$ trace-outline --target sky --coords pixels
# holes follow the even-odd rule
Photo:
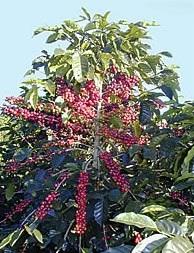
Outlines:
[[[67,19],[77,19],[81,13],[81,6],[93,13],[103,13],[107,11],[111,12],[111,20],[118,21],[116,20],[125,19],[132,22],[143,21],[156,21],[161,25],[150,29],[150,34],[153,38],[150,42],[154,53],[162,51],[168,51],[172,53],[173,57],[168,63],[180,66],[179,73],[180,77],[181,95],[183,100],[194,100],[194,31],[193,27],[194,21],[194,0],[100,0],[71,0],[67,1],[63,0],[1,0],[0,9],[0,98],[0,105],[6,96],[17,96],[19,93],[19,87],[27,70],[31,68],[31,63],[34,58],[38,56],[43,49],[49,49],[50,45],[45,44],[46,35],[37,36],[32,38],[32,34],[35,29],[41,26],[59,24]]]

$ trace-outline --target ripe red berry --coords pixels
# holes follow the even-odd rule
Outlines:
[[[120,169],[119,163],[113,159],[111,154],[110,153],[105,151],[100,153],[100,158],[104,163],[106,168],[108,169],[109,173],[114,181],[122,192],[128,192],[130,188],[128,180],[121,174]]]
[[[55,191],[54,191],[50,193],[41,204],[39,208],[36,210],[35,215],[38,218],[36,219],[43,220],[45,218],[52,206],[52,203],[57,199],[58,195],[59,194]]]
[[[87,196],[86,197],[87,191],[87,187],[89,179],[88,173],[86,172],[80,172],[79,179],[77,187],[76,202],[77,202],[76,219],[76,225],[75,229],[76,233],[80,234],[80,235],[85,233],[86,229],[87,229],[86,214]]]
[[[140,233],[136,232],[136,233],[133,240],[135,244],[137,244],[143,240],[143,239]]]

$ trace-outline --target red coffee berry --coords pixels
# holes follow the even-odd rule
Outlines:
[[[109,126],[105,126],[101,128],[100,133],[102,135],[107,138],[110,138],[116,141],[117,142],[122,144],[128,147],[129,147],[134,144],[137,144],[138,142],[138,141],[137,137],[133,136],[131,133],[124,131],[113,128],[107,127]]]
[[[113,159],[112,155],[108,152],[105,151],[100,153],[100,158],[104,163],[106,168],[108,169],[109,173],[114,181],[122,192],[128,192],[130,188],[128,180],[121,174],[120,169],[119,163]]]
[[[9,212],[5,214],[5,218],[4,221],[9,220],[11,220],[15,214],[17,214],[23,212],[28,206],[31,202],[31,200],[27,199],[26,200],[22,200],[18,203],[13,206],[10,212]]]
[[[136,232],[136,233],[133,240],[135,244],[137,244],[143,240],[143,239],[140,233]]]
[[[37,219],[42,220],[45,218],[52,206],[52,203],[57,199],[58,195],[59,194],[55,191],[54,191],[50,193],[41,204],[40,206],[35,213],[35,214],[37,218]]]
[[[75,198],[77,203],[76,218],[76,225],[75,229],[76,233],[80,234],[80,235],[84,234],[87,228],[86,215],[87,195],[86,197],[87,192],[87,188],[89,179],[89,176],[87,172],[80,172],[79,179],[77,187],[77,193]]]
[[[62,120],[60,116],[47,115],[47,114],[40,112],[31,111],[27,109],[16,107],[5,107],[3,110],[4,113],[8,115],[14,116],[19,118],[23,118],[25,120],[30,121],[30,122],[39,124],[40,126],[49,127],[52,129],[57,130],[61,129],[63,126]]]

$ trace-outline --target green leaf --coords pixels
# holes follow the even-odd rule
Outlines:
[[[144,204],[137,200],[130,200],[127,202],[127,206],[125,208],[125,212],[132,212],[136,213],[140,212],[140,211],[144,205]]]
[[[48,80],[45,84],[45,89],[49,92],[51,96],[54,96],[55,94],[56,86],[54,82],[50,80]]]
[[[3,248],[10,243],[11,239],[12,239],[13,233],[10,234],[0,242],[0,249],[4,249]]]
[[[110,60],[112,59],[112,55],[109,53],[102,53],[104,52],[100,53],[100,58],[103,65],[106,70],[108,68],[110,64]]]
[[[79,169],[78,166],[78,164],[76,163],[68,163],[64,164],[64,167],[68,168],[69,171],[75,171]]]
[[[161,89],[164,93],[169,99],[172,99],[174,94],[173,95],[173,91],[172,88],[166,85],[163,85],[160,87]]]
[[[186,168],[188,169],[191,161],[194,157],[194,145],[188,152],[186,157],[185,158],[183,163]]]
[[[91,22],[89,23],[85,26],[84,31],[85,32],[95,29],[96,29],[96,22]]]
[[[81,8],[85,15],[88,19],[89,20],[91,20],[91,17],[88,11],[83,7]]]
[[[81,55],[79,52],[75,52],[72,57],[72,67],[74,76],[76,80],[77,81],[79,82],[83,82],[88,72],[88,60],[86,56],[85,55]]]
[[[135,136],[140,137],[141,135],[142,130],[140,125],[139,121],[135,121],[132,126],[135,134]]]
[[[35,109],[38,102],[38,87],[34,85],[33,86],[30,93],[29,97],[29,101],[33,108]]]
[[[43,237],[41,233],[38,229],[34,229],[33,232],[33,234],[37,240],[41,243],[43,243]]]
[[[104,200],[102,199],[100,199],[95,203],[94,207],[93,216],[94,214],[94,219],[101,227],[104,219]]]
[[[160,52],[159,54],[164,55],[164,56],[172,58],[173,57],[171,53],[167,51],[162,51],[164,52]]]
[[[167,210],[166,209],[166,207],[159,205],[152,205],[144,207],[141,211],[141,213],[146,213],[159,212]]]
[[[102,252],[103,253],[131,253],[133,248],[134,248],[133,246],[129,245],[122,245],[120,246],[115,247],[111,247],[107,250]]]
[[[32,236],[32,230],[29,226],[25,225],[24,226],[24,227],[27,233]]]
[[[35,30],[33,35],[37,35],[41,33],[46,31],[47,32],[54,32],[58,31],[60,27],[58,26],[46,26],[44,27],[39,27],[39,28]]]
[[[160,24],[158,22],[154,21],[143,21],[142,24],[144,26],[160,26]]]
[[[190,253],[194,252],[194,248],[193,245],[190,240],[186,237],[177,236],[167,242],[162,251],[162,253]]]
[[[121,49],[125,51],[126,52],[131,52],[132,48],[131,44],[130,43],[128,40],[124,40],[121,45]]]
[[[171,235],[185,235],[186,232],[184,228],[179,225],[175,222],[168,220],[158,220],[160,221],[156,221],[156,226],[157,224],[158,230],[162,233],[163,233]]]
[[[152,70],[150,66],[148,64],[144,63],[139,63],[138,66],[143,72],[150,73]]]
[[[5,196],[7,201],[11,200],[15,193],[15,185],[12,183],[8,184],[8,185],[5,192]]]
[[[86,248],[82,248],[84,249],[81,249],[81,253],[89,253],[89,249]]]
[[[3,249],[6,245],[10,244],[12,248],[17,241],[23,232],[24,231],[23,229],[21,230],[18,229],[16,230],[10,234],[0,242],[0,249]]]
[[[140,228],[148,228],[153,230],[157,230],[157,227],[155,222],[149,217],[145,215],[139,214],[137,214],[133,212],[128,212],[130,213],[122,213],[116,216],[112,221],[118,222],[121,223],[128,225],[132,225],[136,226]]]
[[[117,128],[121,128],[122,126],[122,122],[120,118],[115,116],[112,116],[110,119],[110,123],[113,127]]]
[[[58,36],[58,33],[54,33],[52,34],[47,38],[46,43],[52,43],[56,41]]]
[[[146,102],[141,102],[140,107],[140,112],[139,119],[142,124],[146,124],[150,123],[152,117],[152,113],[150,105]]]
[[[60,55],[64,55],[65,54],[65,50],[61,48],[55,48],[54,53],[55,56]]]
[[[167,236],[159,234],[154,234],[149,237],[144,239],[139,243],[136,246],[132,251],[132,253],[153,253],[157,250],[161,249],[162,246],[169,240]]]
[[[20,230],[18,228],[15,232],[14,231],[10,242],[10,246],[13,247],[18,240],[22,234],[24,230],[25,229]]]
[[[191,178],[194,178],[194,174],[191,172],[192,173],[185,172],[182,176],[178,177],[175,181],[175,183],[177,183],[184,180]]]

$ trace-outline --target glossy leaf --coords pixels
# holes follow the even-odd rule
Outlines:
[[[186,237],[176,236],[167,242],[167,243],[164,247],[162,251],[162,253],[190,253],[194,252],[194,248],[193,245],[190,240]]]
[[[142,102],[140,106],[140,114],[139,119],[142,124],[146,124],[150,123],[152,115],[151,109],[149,104],[144,102]]]
[[[12,183],[8,184],[8,185],[5,192],[5,196],[7,200],[8,201],[12,199],[15,193],[15,185]]]
[[[58,36],[58,33],[53,33],[47,38],[46,43],[52,43],[56,41]]]
[[[48,80],[45,84],[44,86],[46,90],[50,93],[51,96],[54,96],[55,94],[56,87],[55,83],[50,80]]]
[[[12,239],[13,233],[10,234],[0,242],[0,249],[4,249],[3,248],[10,243],[11,239]]]
[[[24,231],[24,229],[17,229],[13,234],[10,242],[10,246],[13,247],[15,244],[17,242]]]
[[[168,98],[171,99],[173,98],[173,92],[171,88],[165,85],[163,85],[162,84],[161,89]]]
[[[161,249],[162,246],[166,244],[169,239],[167,236],[159,234],[155,234],[150,236],[149,237],[144,239],[139,243],[138,243],[132,251],[132,253],[153,253],[157,250]]]
[[[155,222],[149,217],[145,215],[139,214],[137,214],[133,212],[128,212],[130,213],[122,213],[116,216],[113,220],[114,221],[119,223],[123,223],[123,224],[136,226],[140,228],[148,228],[153,230],[157,230],[157,227]]]
[[[94,209],[94,218],[97,223],[101,226],[102,226],[104,215],[104,203],[103,199],[98,200],[95,204]]]
[[[191,161],[194,157],[194,145],[188,152],[186,158],[185,156],[184,162],[183,162],[185,167],[188,169]]]
[[[31,90],[30,96],[29,97],[29,101],[33,108],[35,109],[38,102],[38,90],[37,86],[34,85]]]
[[[101,252],[104,253],[131,253],[133,248],[133,246],[129,245],[120,245],[122,246],[112,247],[111,246],[108,250]]]
[[[81,55],[79,52],[75,52],[72,57],[72,67],[75,79],[76,79],[76,81],[80,82],[84,81],[85,78],[88,72],[88,60],[86,56],[85,55]]]
[[[37,240],[41,243],[43,243],[43,237],[41,233],[38,229],[34,229],[32,233]]]
[[[175,222],[168,220],[158,220],[160,221],[156,221],[156,226],[157,224],[158,230],[162,233],[163,233],[171,235],[185,235],[186,232],[184,228],[179,225]]]
[[[167,51],[162,51],[164,52],[160,52],[159,54],[164,55],[164,56],[172,58],[173,57],[171,53]]]
[[[166,207],[159,205],[152,205],[144,207],[141,211],[141,213],[148,213],[157,212],[161,212],[166,210]]]

